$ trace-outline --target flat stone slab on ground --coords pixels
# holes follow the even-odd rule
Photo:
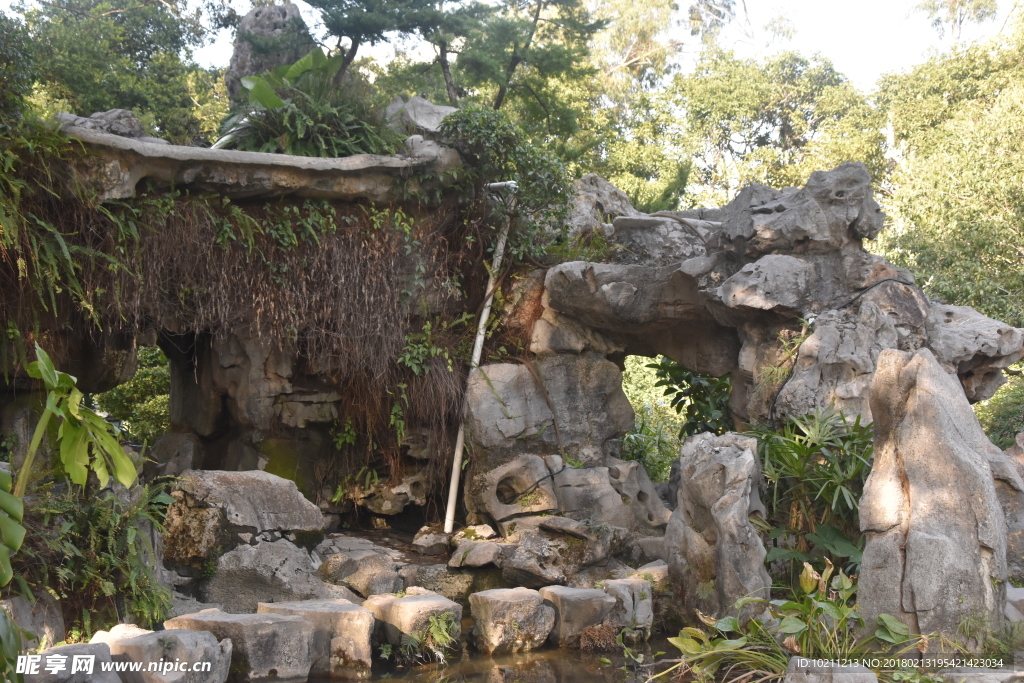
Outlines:
[[[313,625],[313,639],[310,644],[311,669],[309,675],[336,678],[356,678],[368,673],[372,663],[372,649],[371,642],[375,621],[374,616],[369,610],[345,600],[312,600],[276,603],[259,603],[258,613],[298,616],[309,620]]]
[[[488,654],[528,651],[543,645],[555,624],[555,611],[552,606],[545,604],[543,596],[536,590],[520,587],[516,588],[487,590],[472,594],[469,599],[476,625],[473,630],[473,641],[478,649]]]
[[[314,625],[303,617],[272,614],[229,614],[216,609],[209,609],[193,614],[176,617],[163,623],[166,629],[187,629],[209,631],[218,639],[230,638],[232,645],[232,679],[242,681],[264,681],[304,679],[308,676],[311,665],[309,644],[313,637]]]
[[[540,593],[554,609],[556,618],[554,626],[548,638],[555,645],[562,647],[578,647],[582,632],[589,627],[602,625],[611,613],[616,603],[616,599],[600,590],[592,589],[571,588],[563,586],[549,586],[540,589]]]

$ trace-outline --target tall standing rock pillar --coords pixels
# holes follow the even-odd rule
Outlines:
[[[858,610],[871,627],[881,612],[896,616],[916,634],[954,633],[964,618],[984,616],[993,627],[1001,622],[1006,580],[1006,526],[993,481],[990,459],[999,459],[1003,454],[986,438],[955,376],[944,371],[930,350],[922,349],[912,353],[889,349],[881,351],[869,394],[875,432],[875,459],[860,505],[860,529],[867,535],[859,586]]]

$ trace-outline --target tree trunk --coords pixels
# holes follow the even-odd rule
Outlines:
[[[439,45],[439,53],[438,60],[443,74],[447,92],[450,102],[452,106],[458,106],[459,96],[452,77],[448,56],[447,44],[443,42]]]
[[[350,47],[346,52],[339,70],[334,79],[333,83],[335,91],[341,88],[345,74],[355,57],[360,44],[359,40],[353,38]]]

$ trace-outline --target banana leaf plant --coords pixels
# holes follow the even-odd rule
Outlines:
[[[117,438],[117,429],[94,411],[81,404],[85,395],[76,387],[76,378],[57,370],[44,350],[36,345],[36,360],[27,366],[27,374],[42,381],[47,391],[45,407],[38,421],[13,490],[10,474],[0,471],[0,586],[6,586],[14,576],[10,563],[10,554],[20,549],[25,536],[25,529],[21,524],[23,516],[23,500],[29,482],[34,461],[51,420],[55,418],[59,420],[58,437],[60,460],[64,470],[73,483],[82,486],[86,484],[90,470],[95,473],[102,488],[107,486],[112,472],[115,479],[128,488],[137,478],[135,465],[122,449]]]

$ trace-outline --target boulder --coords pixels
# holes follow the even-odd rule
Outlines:
[[[541,589],[540,593],[548,604],[554,608],[555,616],[555,623],[549,637],[552,644],[561,647],[578,647],[582,633],[588,628],[603,625],[616,605],[616,599],[600,590],[592,589],[571,588],[563,586],[549,586]]]
[[[517,588],[487,590],[472,594],[469,599],[475,624],[472,634],[473,644],[485,654],[499,654],[532,650],[543,645],[555,624],[555,612],[553,607],[545,604],[542,595],[537,591],[521,587]]]
[[[520,455],[553,455],[559,453],[559,440],[567,456],[587,461],[613,453],[613,442],[633,427],[633,411],[621,387],[621,373],[618,367],[606,359],[570,354],[557,354],[541,356],[529,366],[522,363],[501,363],[481,366],[471,372],[467,387],[467,439],[476,454],[469,477],[471,504],[477,507],[475,491],[485,489],[483,478]],[[549,399],[557,414],[552,414]]]
[[[58,120],[63,126],[70,126],[82,129],[96,131],[122,137],[149,140],[153,138],[147,138],[145,128],[139,120],[131,111],[123,109],[112,109],[107,111],[94,113],[87,117],[82,117],[64,113],[56,115]],[[163,140],[159,142],[166,144]]]
[[[464,540],[488,540],[496,538],[497,534],[493,528],[487,524],[480,524],[468,526],[454,533],[451,539],[452,545],[456,547]]]
[[[419,96],[414,96],[404,103],[399,97],[387,107],[386,116],[391,127],[405,135],[422,134],[426,136],[435,136],[439,133],[443,120],[450,114],[459,110],[455,107],[435,104]]]
[[[784,683],[877,683],[877,675],[870,669],[860,664],[844,665],[833,662],[823,662],[819,660],[800,657],[792,657],[789,661],[786,672]]]
[[[365,598],[375,594],[392,593],[401,589],[402,583],[394,561],[390,557],[373,551],[360,550],[330,555],[317,570],[320,577],[331,583],[346,586]]]
[[[1016,683],[1024,677],[1016,667],[1006,666],[1005,668],[995,669],[965,667],[939,670],[936,674],[946,683]]]
[[[148,671],[119,673],[122,683],[224,683],[229,673],[233,646],[231,639],[218,640],[212,633],[205,631],[181,629],[167,629],[155,632],[128,625],[121,624],[108,631],[98,631],[91,639],[90,643],[105,643],[109,648],[113,661],[141,662],[147,670],[151,663],[166,662],[169,669],[175,662],[184,662],[192,666],[199,664],[210,667],[205,671],[180,671],[154,672]]]
[[[201,466],[204,452],[202,443],[198,436],[192,433],[169,433],[161,436],[154,442],[153,447],[146,453],[151,460],[144,463],[144,471],[148,479],[160,476],[167,476],[176,477],[193,468]]]
[[[566,468],[554,477],[554,491],[559,504],[559,509],[564,516],[577,519],[590,519],[621,527],[628,527],[636,525],[636,517],[632,508],[633,500],[622,495],[613,488],[608,467],[578,468]]]
[[[614,259],[618,263],[641,263],[646,266],[658,266],[676,264],[689,258],[705,255],[705,240],[710,233],[704,226],[703,222],[677,218],[670,215],[660,214],[656,216],[641,215],[616,217],[612,222],[614,242],[619,246]]]
[[[800,312],[809,302],[811,281],[815,275],[814,266],[806,261],[789,255],[769,254],[752,263],[745,264],[739,272],[731,276],[720,288],[719,295],[727,307],[783,312]]]
[[[860,527],[867,537],[858,588],[858,611],[867,624],[873,624],[881,612],[896,616],[916,633],[953,634],[965,617],[983,617],[995,628],[1002,622],[1006,579],[1006,527],[994,486],[989,460],[1004,455],[987,440],[957,379],[945,371],[928,349],[912,353],[888,350],[881,352],[870,392],[875,436],[874,462],[860,502]]]
[[[27,655],[24,679],[26,683],[121,683],[118,673],[103,671],[102,664],[112,662],[109,647],[104,643],[83,643],[47,648],[38,654]]]
[[[771,580],[764,566],[766,552],[759,535],[748,519],[754,510],[764,511],[756,491],[760,477],[755,439],[730,433],[719,436],[705,433],[688,438],[681,449],[679,475],[678,503],[667,526],[665,542],[670,574],[684,588],[686,613],[693,617],[696,610],[712,616],[735,615],[746,619],[760,612],[764,607],[747,606],[737,614],[733,608],[734,602],[745,597],[768,598]]]
[[[373,656],[371,642],[375,622],[373,614],[369,610],[345,600],[314,600],[274,603],[259,603],[258,613],[286,615],[302,617],[313,624],[313,635],[309,646],[311,662],[310,676],[333,678],[366,678],[372,665]]]
[[[7,609],[19,627],[31,634],[34,638],[29,637],[28,642],[33,643],[35,648],[49,646],[55,643],[62,642],[65,638],[65,624],[60,603],[47,593],[40,590],[37,599],[33,602],[21,596],[14,596],[0,601],[0,607]]]
[[[506,552],[514,552],[516,545],[503,544],[492,541],[475,541],[465,540],[454,550],[447,566],[454,568],[465,567],[479,567],[488,565],[501,566]]]
[[[552,542],[542,534],[526,530],[521,533],[512,553],[504,558],[502,566],[502,575],[510,585],[531,588],[538,588],[555,584],[560,584],[566,582],[565,563],[562,556],[563,546]]]
[[[971,403],[990,398],[1005,381],[1003,370],[1024,356],[1024,330],[1017,328],[987,317],[968,307],[933,304],[928,321],[928,345],[943,368],[959,377],[965,394]]]
[[[671,511],[661,499],[655,486],[641,463],[634,461],[625,461],[614,458],[606,458],[610,483],[625,503],[628,499],[635,520],[625,526],[648,530],[663,530],[671,517]]]
[[[240,471],[189,470],[183,473],[172,495],[176,500],[168,508],[164,537],[164,558],[175,564],[197,564],[207,559],[214,549],[228,550],[256,535],[266,532],[320,532],[326,522],[318,507],[302,496],[294,482],[260,470]]]
[[[214,575],[201,581],[197,596],[204,602],[221,604],[227,613],[254,613],[259,602],[275,602],[313,599],[354,598],[353,594],[345,588],[325,583],[316,574],[309,553],[286,540],[282,539],[274,542],[261,542],[254,546],[242,545],[218,558]]]
[[[313,639],[314,625],[306,619],[298,616],[271,614],[228,614],[216,609],[208,609],[193,614],[176,617],[164,622],[165,629],[186,629],[211,632],[218,640],[231,639],[231,670],[233,680],[250,681],[264,681],[306,679],[311,667],[310,644]]]
[[[403,597],[397,594],[373,595],[364,602],[364,606],[372,612],[377,621],[378,635],[384,642],[394,645],[401,645],[405,637],[414,635],[420,637],[425,632],[432,616],[449,613],[454,624],[460,624],[462,617],[462,607],[457,603],[433,592],[419,587],[409,587]]]
[[[569,236],[573,237],[589,231],[601,230],[603,225],[611,223],[617,216],[641,216],[640,212],[633,208],[626,194],[609,182],[596,174],[590,173],[573,182],[574,195],[571,203],[568,221]]]
[[[449,550],[449,535],[440,530],[429,527],[422,527],[417,533],[413,540],[412,547],[415,552],[426,555],[440,555],[447,554]]]
[[[480,509],[498,522],[523,514],[549,512],[557,510],[558,501],[554,494],[551,482],[552,473],[545,459],[535,455],[521,455],[511,461],[484,474],[477,476],[477,486],[475,499]]]
[[[653,602],[653,591],[651,582],[641,579],[615,579],[604,581],[603,590],[615,599],[615,605],[605,621],[618,633],[625,629],[624,637],[633,642],[645,641],[650,637],[654,619]]]
[[[255,534],[264,531],[322,531],[324,524],[323,516],[318,507],[305,498],[298,490],[295,482],[260,470],[242,471],[191,470],[182,474],[179,488],[195,501],[195,507],[214,507],[224,511],[226,521],[230,526],[252,529]]]
[[[256,7],[246,14],[238,24],[234,48],[225,77],[228,93],[233,100],[244,100],[244,92],[241,87],[241,78],[258,75],[285,65],[293,64],[312,50],[315,44],[297,6],[290,3],[280,5],[265,5]]]
[[[480,573],[455,569],[443,564],[429,565],[413,565],[404,566],[400,571],[406,589],[416,586],[424,588],[461,604],[466,604]]]

